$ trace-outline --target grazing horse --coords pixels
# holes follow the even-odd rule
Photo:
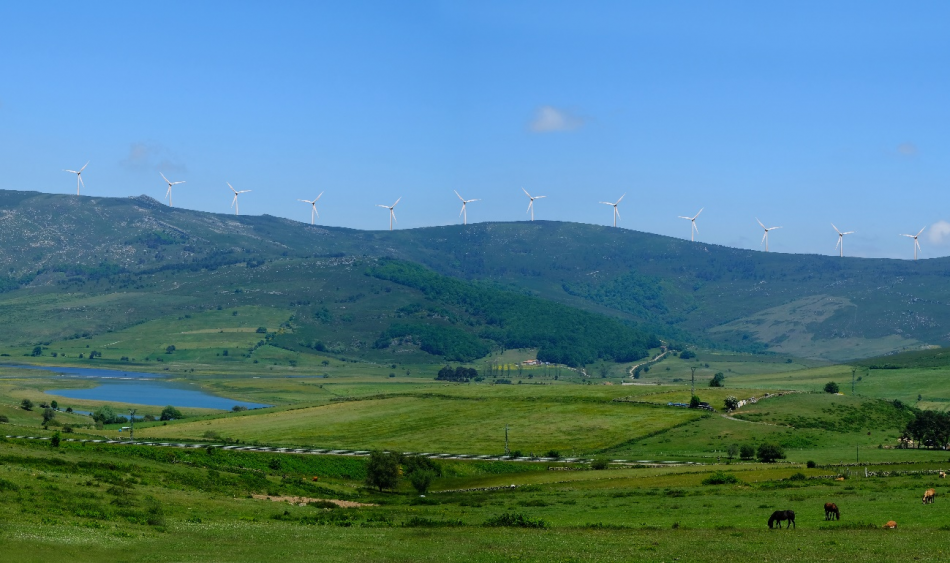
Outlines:
[[[825,520],[840,520],[840,511],[835,503],[825,503],[824,507],[825,513]]]
[[[795,512],[792,510],[781,510],[773,512],[769,519],[767,524],[771,530],[776,521],[780,530],[782,527],[782,521],[788,521],[786,529],[795,525]]]
[[[924,492],[922,503],[925,504],[929,504],[934,503],[936,494],[934,489],[929,489]]]

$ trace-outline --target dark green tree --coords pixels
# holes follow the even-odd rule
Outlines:
[[[695,408],[699,408],[701,401],[699,397],[694,395],[693,395],[690,400],[689,407],[695,409]]]
[[[735,410],[738,406],[739,400],[734,396],[727,396],[724,401],[724,405],[727,410]]]
[[[833,394],[837,394],[839,391],[839,385],[835,382],[827,382],[823,388],[826,393]]]
[[[21,401],[21,408],[22,408],[27,411],[31,411],[33,408],[34,404],[30,399],[26,398]]]
[[[785,459],[786,456],[784,450],[780,446],[770,443],[763,443],[760,444],[756,453],[758,460],[764,463],[771,463],[779,459]]]
[[[740,448],[738,444],[731,444],[727,450],[727,455],[729,459],[733,459],[740,453]]]
[[[755,455],[755,451],[756,453],[755,447],[749,444],[743,444],[740,448],[740,457],[743,459],[752,459]]]
[[[385,489],[393,489],[398,485],[400,464],[400,455],[390,452],[384,452],[380,450],[373,450],[370,454],[367,466],[366,484],[370,486],[378,488],[381,493]]]
[[[709,384],[710,387],[723,387],[724,377],[725,379],[723,372],[717,372],[710,381]]]
[[[43,419],[43,424],[46,425],[55,418],[56,411],[51,408],[45,408],[42,415]]]
[[[160,420],[165,421],[185,418],[182,414],[178,409],[173,406],[169,405],[164,408],[161,412],[160,416]]]
[[[414,471],[409,476],[410,483],[413,487],[420,495],[425,495],[435,477],[435,474],[432,470],[424,469],[422,470]]]

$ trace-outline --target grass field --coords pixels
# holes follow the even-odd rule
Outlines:
[[[797,464],[752,464],[567,471],[549,471],[541,464],[446,461],[431,493],[422,499],[403,483],[396,491],[382,493],[358,486],[363,459],[326,456],[277,456],[273,454],[171,450],[70,443],[51,449],[48,442],[0,441],[0,538],[6,558],[29,561],[66,557],[71,560],[220,561],[353,561],[606,561],[659,560],[721,561],[724,557],[776,561],[910,560],[939,561],[946,560],[946,519],[941,502],[922,507],[919,496],[927,486],[946,494],[946,486],[933,475],[916,473],[947,467],[948,460],[869,468],[910,471],[909,475],[866,478],[857,473],[843,482],[818,477],[848,471],[840,467],[803,468]],[[374,505],[361,508],[331,509],[254,499],[249,494],[264,494],[347,500]],[[797,514],[795,530],[768,530],[765,521],[774,509],[794,509]],[[543,529],[485,525],[503,514],[520,515]],[[720,469],[740,479],[736,485],[704,485],[702,481]],[[841,522],[824,522],[822,503],[838,503],[843,515]],[[504,491],[443,492],[439,490],[504,485]],[[898,521],[898,530],[879,529],[888,519]],[[309,477],[322,475],[317,485]]]

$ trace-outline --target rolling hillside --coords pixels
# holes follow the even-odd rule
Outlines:
[[[443,275],[542,298],[618,318],[665,337],[814,358],[846,360],[947,343],[948,331],[944,328],[950,318],[950,259],[910,261],[764,253],[705,244],[621,229],[561,222],[493,223],[378,232],[312,226],[280,218],[219,215],[168,207],[146,196],[127,198],[98,198],[0,191],[0,273],[0,308],[40,298],[59,303],[78,288],[93,302],[85,306],[125,311],[125,321],[113,314],[114,329],[141,321],[140,310],[151,308],[154,291],[176,287],[163,302],[194,299],[225,268],[236,266],[252,269],[284,260],[322,263],[387,257],[417,263]],[[307,301],[305,288],[301,287],[280,297],[281,302]],[[96,321],[87,314],[91,331]],[[76,311],[68,305],[64,316]],[[52,323],[45,330],[60,330]]]

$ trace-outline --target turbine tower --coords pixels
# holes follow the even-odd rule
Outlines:
[[[462,207],[459,215],[463,217],[463,225],[467,225],[467,212],[466,208],[468,203],[477,201],[481,201],[478,199],[465,200],[457,191],[453,190],[462,202]]]
[[[782,228],[783,227],[772,227],[766,228],[762,222],[756,218],[757,221],[764,230],[764,235],[762,241],[765,245],[765,251],[768,252],[768,237],[769,231]]]
[[[172,186],[185,183],[185,181],[181,181],[173,182],[169,181],[160,171],[160,174],[164,180],[168,185],[168,189],[166,193],[166,198],[168,199],[170,207],[173,207],[172,200]]]
[[[228,182],[227,184],[234,194],[234,197],[232,201],[232,205],[235,209],[235,215],[239,215],[238,195],[241,194],[250,192],[253,190],[248,190],[236,191]]]
[[[84,183],[81,178],[81,174],[83,170],[87,167],[89,162],[87,161],[85,165],[77,171],[75,170],[63,170],[70,173],[77,174],[77,195],[80,195],[80,186],[84,187]]]
[[[319,217],[319,214],[315,206],[316,203],[320,198],[324,192],[322,192],[313,200],[308,200],[298,199],[298,201],[307,203],[311,204],[312,208],[311,219],[311,224],[314,225],[314,216]]]
[[[696,219],[702,212],[705,208],[701,208],[699,212],[693,217],[681,216],[677,217],[691,221],[691,241],[695,240],[694,238],[695,234],[698,234],[698,228],[696,224]]]
[[[532,196],[523,188],[522,188],[525,194],[529,197],[530,201],[527,212],[530,211],[531,215],[531,221],[534,221],[534,211],[533,204],[536,199],[541,199],[547,196]]]
[[[618,206],[620,202],[625,196],[624,193],[615,203],[607,202],[599,202],[599,203],[613,206],[613,226],[616,227],[617,225],[617,220],[619,217],[619,211]]]
[[[390,231],[394,230],[393,229],[393,224],[395,220],[394,207],[398,204],[401,199],[401,197],[396,200],[396,201],[392,206],[380,205],[376,205],[379,207],[385,208],[389,210],[390,214]]]
[[[838,233],[839,237],[836,247],[836,249],[839,249],[839,257],[843,257],[843,237],[846,235],[855,233],[852,231],[846,232],[842,232],[838,230],[836,226],[832,222],[832,225],[836,232]]]
[[[918,238],[923,231],[927,227],[923,227],[916,235],[903,234],[899,236],[911,237],[914,241],[914,260],[916,261],[918,258],[918,252],[920,249]]]

